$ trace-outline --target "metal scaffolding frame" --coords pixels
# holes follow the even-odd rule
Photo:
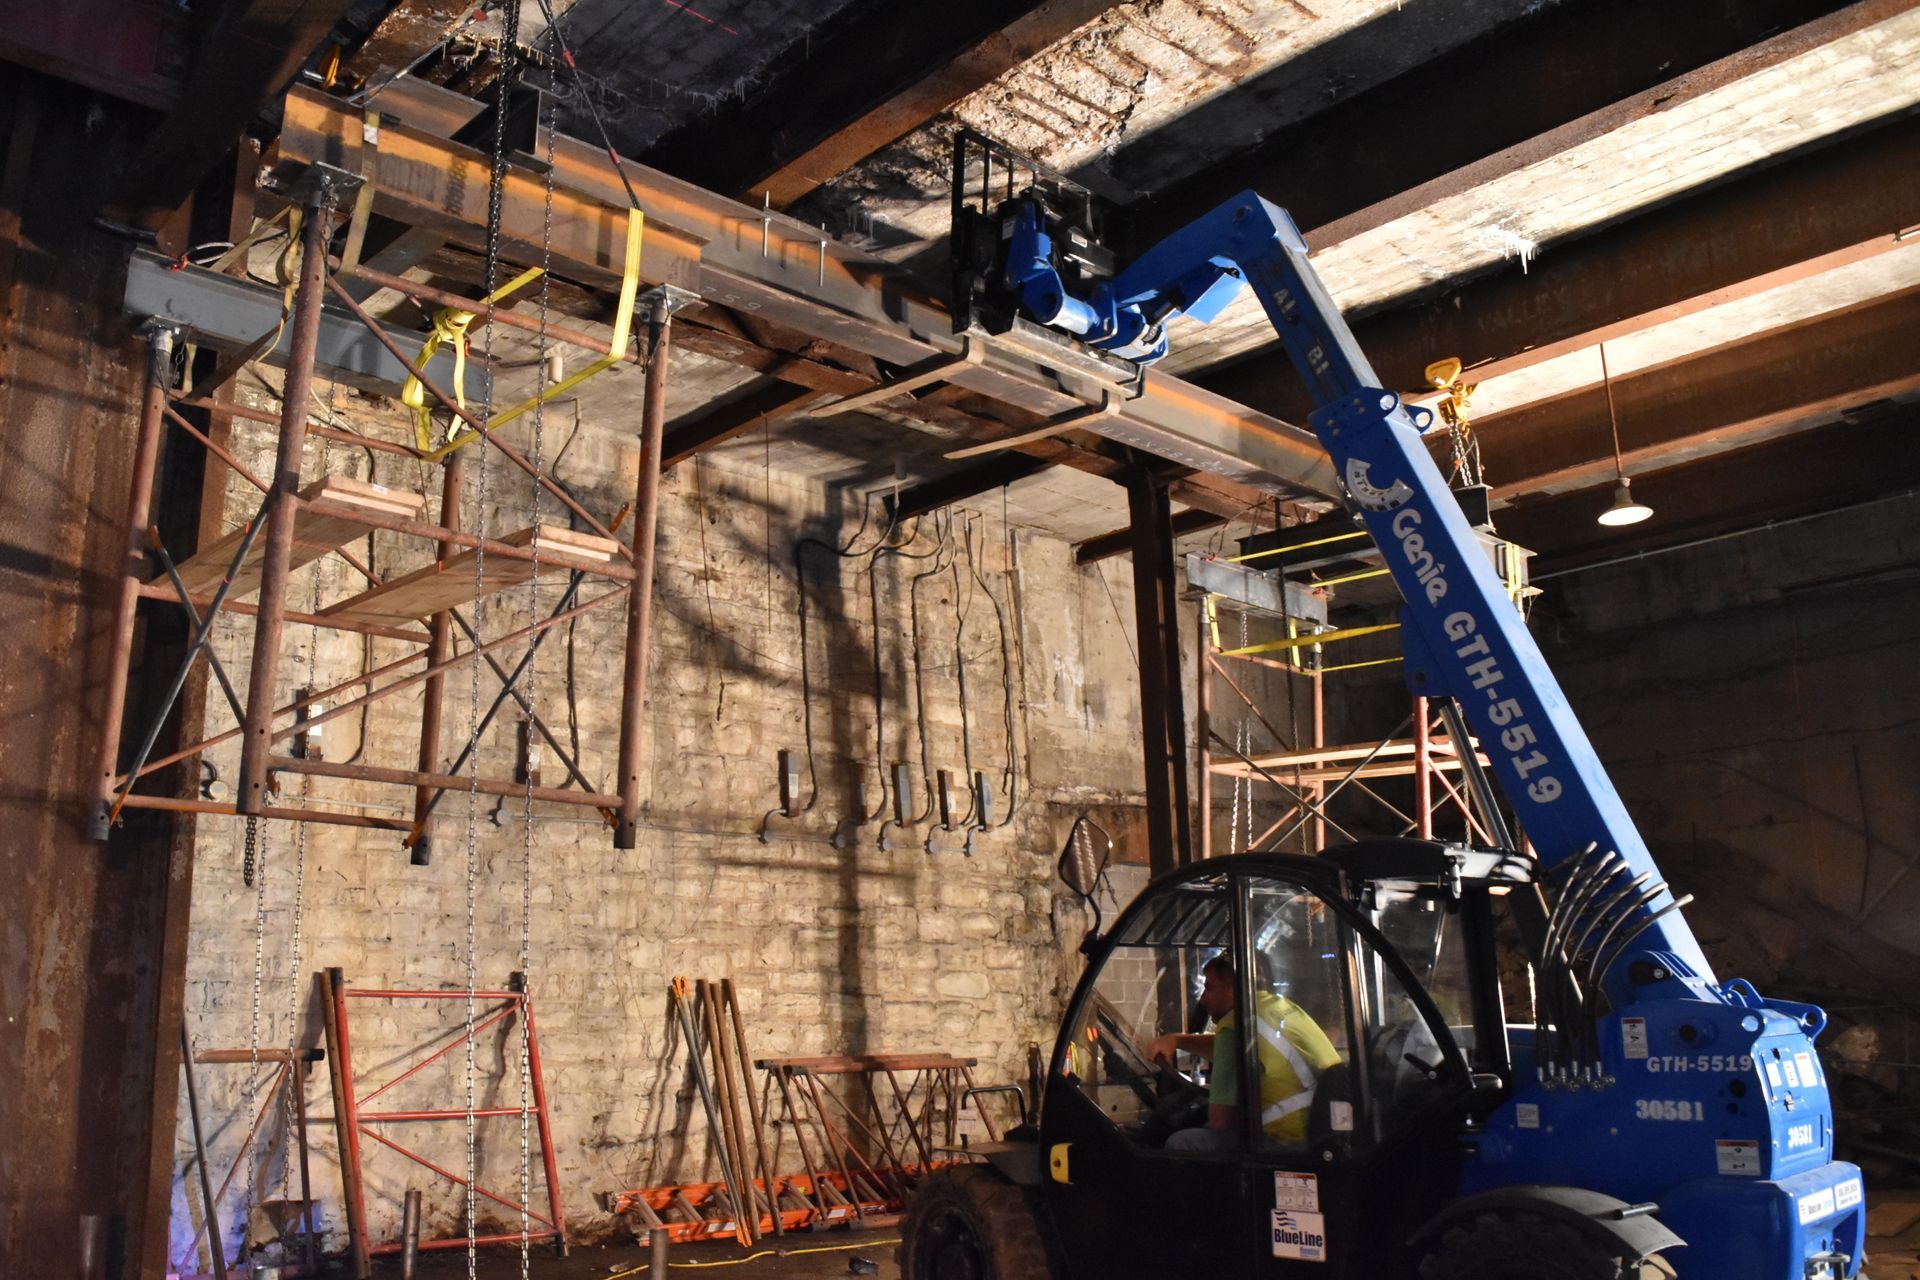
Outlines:
[[[1345,841],[1356,837],[1327,812],[1332,799],[1345,792],[1363,797],[1395,825],[1397,835],[1424,839],[1459,838],[1498,848],[1506,843],[1504,817],[1486,812],[1491,798],[1472,784],[1478,768],[1489,763],[1475,740],[1465,735],[1442,702],[1413,694],[1408,717],[1377,742],[1329,743],[1326,731],[1326,678],[1331,674],[1399,663],[1398,657],[1328,664],[1326,645],[1394,630],[1393,624],[1340,629],[1289,617],[1286,638],[1232,649],[1221,644],[1216,623],[1219,596],[1207,594],[1199,602],[1197,694],[1198,848],[1202,857],[1214,856],[1213,788],[1218,778],[1275,788],[1288,808],[1247,844],[1249,850],[1276,851],[1298,836],[1300,852],[1317,854],[1329,847],[1329,830]],[[1233,664],[1279,671],[1289,681],[1306,681],[1311,727],[1293,734],[1283,733],[1235,675]],[[1233,703],[1268,732],[1280,750],[1256,752],[1223,736],[1216,726],[1224,717],[1215,709],[1216,683],[1225,685]],[[1412,779],[1411,813],[1399,806],[1368,783],[1381,778]]]
[[[649,338],[633,359],[645,366],[642,450],[629,545],[429,376],[342,285],[327,261],[325,228],[343,186],[322,172],[304,200],[302,270],[292,300],[287,375],[279,417],[222,405],[225,412],[277,425],[276,464],[270,480],[255,475],[168,403],[205,408],[209,402],[169,387],[176,329],[162,321],[148,324],[150,354],[126,523],[127,554],[114,603],[107,700],[92,834],[102,840],[125,808],[266,817],[396,831],[423,857],[429,819],[438,794],[454,788],[602,811],[620,849],[634,848],[641,799],[639,777],[667,366],[674,296],[664,286],[647,295]],[[469,534],[460,528],[464,449],[433,459],[416,447],[307,423],[323,297],[329,291],[459,424],[532,479],[618,554],[604,562],[529,537],[524,544]],[[303,514],[437,542],[441,569],[456,550],[565,569],[572,577],[558,609],[524,627],[484,641],[453,606],[432,615],[426,630],[294,610],[287,601],[297,518]],[[518,678],[547,632],[619,599],[628,604],[618,786],[609,794],[597,791],[518,687]],[[209,595],[188,592],[150,521],[155,473],[164,427],[171,423],[263,495],[216,590]],[[474,731],[474,740],[510,696],[568,773],[560,788],[463,775],[437,767],[445,674],[484,658],[502,685],[493,709]],[[301,495],[301,449],[310,433],[440,464],[444,468],[438,524]],[[274,748],[291,737],[419,685],[425,685],[417,768],[405,769],[312,761]],[[138,601],[170,598],[189,616],[193,639],[128,768],[119,767]],[[289,622],[407,642],[414,652],[281,706],[272,703],[285,626]],[[278,771],[408,787],[416,794],[413,819],[273,805],[269,776]],[[223,687],[239,725],[156,757],[152,752],[196,660],[203,656]],[[243,741],[239,793],[232,802],[136,791],[140,780],[237,737]],[[221,612],[255,617],[249,685],[243,702],[206,642]],[[231,601],[236,574],[260,544],[258,603]],[[493,655],[523,641],[530,652],[512,672]],[[342,547],[333,549],[376,589],[382,580]],[[613,583],[614,589],[573,603],[588,578]],[[148,581],[147,553],[154,552],[170,581]],[[382,286],[452,297],[389,277]],[[588,336],[548,325],[546,336],[567,341]],[[476,315],[492,311],[485,302],[452,299]],[[451,651],[455,626],[469,638],[464,652]],[[607,355],[608,344],[589,339],[584,345]]]

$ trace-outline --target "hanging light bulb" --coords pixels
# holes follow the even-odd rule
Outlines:
[[[1596,518],[1602,526],[1616,527],[1634,524],[1649,518],[1653,513],[1652,508],[1637,501],[1631,494],[1630,481],[1622,475],[1617,481],[1612,505]]]
[[[1603,526],[1618,527],[1639,523],[1654,515],[1652,508],[1638,501],[1632,496],[1629,479],[1625,476],[1619,440],[1617,419],[1603,342],[1599,348],[1616,468],[1616,485],[1612,504],[1597,516],[1597,522]]]

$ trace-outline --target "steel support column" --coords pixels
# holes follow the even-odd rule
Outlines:
[[[1134,595],[1137,629],[1149,853],[1151,872],[1157,876],[1191,860],[1192,856],[1178,618],[1178,606],[1170,501],[1164,484],[1145,467],[1135,467],[1129,475],[1127,485],[1133,534]]]
[[[1212,829],[1211,798],[1212,791],[1211,712],[1212,707],[1210,662],[1212,651],[1212,633],[1209,622],[1212,601],[1208,597],[1199,603],[1196,614],[1196,742],[1197,756],[1196,857],[1203,859],[1212,856]]]
[[[619,768],[620,815],[614,843],[619,850],[635,848],[640,807],[641,736],[645,719],[653,575],[666,404],[666,378],[671,322],[666,298],[657,296],[652,305],[648,362],[645,375],[641,445],[634,509],[633,560],[634,577],[630,585],[620,737]]]
[[[421,773],[438,771],[444,692],[444,676],[433,676],[424,685],[418,760]],[[441,507],[441,525],[450,532],[461,532],[461,506],[465,451],[455,451],[444,462]],[[432,857],[430,816],[437,789],[423,785],[415,791],[415,822],[420,828],[419,839],[412,845],[410,860],[413,865],[429,865]],[[452,615],[451,609],[431,616],[427,660],[430,667],[442,665],[450,654]],[[443,569],[456,553],[451,543],[441,543],[437,560]]]
[[[149,335],[149,358],[127,510],[126,550],[115,598],[95,783],[98,802],[89,825],[89,838],[105,841],[109,831],[109,815],[114,800],[119,748],[130,669],[133,634],[142,568],[144,564],[153,485],[176,331],[170,326],[154,326]]]
[[[1413,710],[1412,729],[1414,744],[1414,795],[1415,815],[1418,825],[1415,833],[1420,839],[1429,840],[1433,839],[1432,755],[1430,711],[1426,698],[1414,694],[1412,701]],[[1465,747],[1456,744],[1456,751],[1465,751]]]
[[[268,512],[244,732],[237,809],[245,815],[267,808],[267,767],[279,652],[283,635],[295,515],[326,273],[327,226],[332,205],[332,190],[324,184],[304,212],[299,283],[295,299],[272,496]]]

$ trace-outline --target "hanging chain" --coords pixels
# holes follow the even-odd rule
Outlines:
[[[284,1199],[292,1200],[296,1177],[295,1148],[299,1137],[295,1095],[303,1080],[297,1061],[300,1050],[300,1001],[303,954],[304,871],[307,851],[308,825],[302,821],[295,826],[294,881],[287,960],[287,1073],[282,1098],[284,1127],[282,1181]],[[317,688],[318,627],[309,627],[306,655],[306,685],[309,692]],[[311,574],[309,611],[317,615],[320,610],[320,574]],[[322,436],[319,475],[327,477],[330,467],[330,437]],[[324,403],[328,428],[335,427],[334,384],[330,384]],[[302,799],[311,795],[311,775],[302,775]]]
[[[529,663],[524,675],[529,719],[526,740],[520,928],[518,967],[521,976],[520,1135],[520,1280],[528,1280],[530,1269],[531,1138],[530,1129],[532,1056],[530,1027],[525,1004],[531,997],[531,909],[535,842],[533,814],[533,709],[537,707],[537,638],[529,638]],[[536,369],[536,389],[533,413],[531,459],[534,473],[532,523],[539,529],[545,491],[539,482],[544,463],[544,413],[549,345],[550,277],[553,222],[553,131],[557,124],[557,103],[549,103],[546,124],[547,143]],[[539,605],[539,538],[532,541],[528,602],[530,623],[536,618]]]
[[[477,907],[479,792],[479,751],[470,752],[465,866],[466,920],[465,954],[467,983],[465,1009],[466,1268],[468,1280],[477,1278],[478,1151],[476,1117]],[[501,9],[500,72],[497,82],[485,235],[485,356],[488,367],[493,368],[495,290],[499,279],[501,223],[507,167],[506,132],[508,109],[520,67],[517,56],[520,0],[507,0]],[[484,635],[485,540],[488,528],[489,451],[483,439],[479,451],[476,514],[474,644]],[[469,662],[470,732],[478,730],[480,697],[479,662]],[[494,400],[493,379],[488,378],[479,420],[490,427]]]
[[[245,837],[243,859],[243,885],[249,888],[254,887],[256,876],[257,818],[249,817],[245,825]]]

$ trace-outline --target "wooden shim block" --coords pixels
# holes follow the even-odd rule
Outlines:
[[[515,546],[533,546],[541,552],[600,562],[610,561],[616,552],[617,543],[592,535],[577,534],[565,528],[548,525],[541,525],[511,534],[501,540]]]
[[[316,515],[304,503],[319,498],[381,514],[417,518],[425,507],[424,498],[392,490],[384,494],[359,493],[347,485],[365,489],[380,488],[329,476],[316,481],[301,492],[302,505],[296,508],[290,567],[296,570],[367,534],[370,526],[336,515]],[[177,566],[181,578],[191,595],[206,595],[215,591],[246,534],[244,526],[237,528]],[[258,537],[236,575],[229,599],[241,599],[258,591],[265,548],[264,537]],[[164,572],[153,580],[159,585],[167,582]]]
[[[563,526],[543,525],[539,527],[539,535],[543,543],[556,544],[556,549],[570,546],[578,549],[573,553],[587,558],[610,557],[617,553],[618,544],[612,540],[593,534],[574,530]]]

